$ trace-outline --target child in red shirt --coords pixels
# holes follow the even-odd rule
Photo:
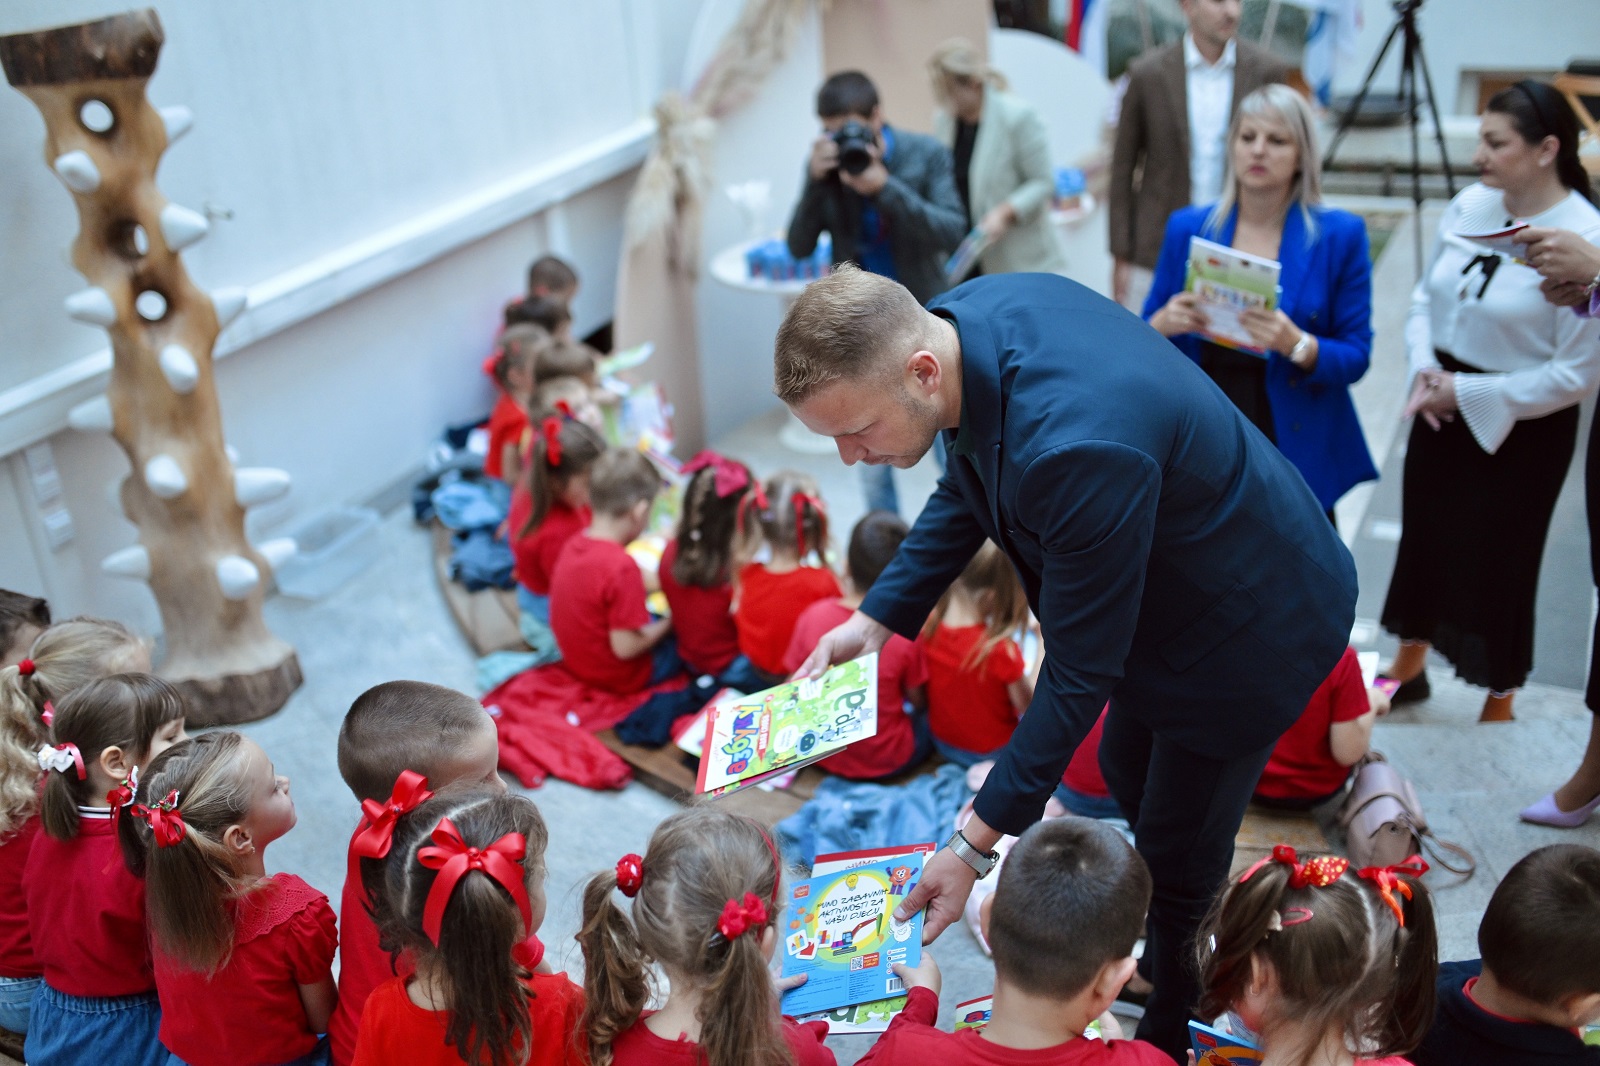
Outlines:
[[[395,821],[392,845],[382,866],[379,915],[386,941],[399,945],[416,960],[416,974],[387,980],[366,1001],[354,1058],[355,1066],[450,1066],[464,1062],[544,1066],[579,1066],[584,1063],[579,1027],[584,1004],[581,991],[562,974],[531,973],[525,964],[524,942],[535,933],[544,916],[546,826],[532,800],[481,787],[430,799]]]
[[[800,1066],[832,1066],[836,1058],[822,1043],[828,1029],[825,1023],[800,1024],[781,1015],[767,968],[778,942],[781,866],[776,847],[765,829],[753,820],[710,805],[677,812],[655,827],[645,856],[625,855],[613,870],[595,876],[585,889],[579,942],[585,959],[586,1033],[590,1061],[597,1066],[745,1066],[788,1059]],[[668,998],[659,1011],[646,1011],[652,961],[668,977]],[[633,900],[630,917],[613,902],[614,889]]]
[[[167,1066],[169,1055],[158,1040],[160,1013],[147,934],[144,883],[127,870],[119,849],[112,813],[131,797],[130,783],[136,768],[184,738],[184,696],[166,682],[147,674],[117,674],[77,687],[54,706],[51,743],[39,752],[39,766],[46,768],[40,815],[44,832],[35,839],[22,877],[34,952],[44,977],[35,996],[25,1046],[26,1062],[43,1066],[77,1066],[87,1062]]]
[[[947,1033],[935,1029],[940,983],[938,968],[926,950],[917,969],[895,965],[908,991],[906,1007],[859,1063],[885,1066],[1171,1066],[1172,1060],[1153,1046],[1137,1040],[1096,1040],[1083,1035],[1090,1022],[1103,1016],[1136,966],[1131,953],[1141,933],[1152,884],[1146,864],[1116,830],[1098,821],[1068,817],[1037,823],[1021,836],[1006,858],[996,890],[983,904],[981,927],[994,952],[995,987],[991,1019],[984,1029]]]
[[[670,641],[671,619],[651,619],[642,574],[624,548],[643,532],[662,479],[650,461],[635,449],[610,449],[595,463],[589,480],[593,513],[588,531],[571,539],[561,554],[551,588],[551,626],[567,669],[574,677],[598,690],[624,695],[637,693],[678,673],[683,667]]]
[[[683,472],[692,475],[683,492],[683,508],[677,536],[665,548],[659,570],[660,584],[671,611],[679,653],[688,668],[697,675],[721,675],[739,655],[738,633],[732,612],[734,560],[746,543],[745,517],[753,498],[754,479],[745,464],[704,450],[684,465]]]
[[[520,442],[529,425],[528,408],[532,400],[536,383],[535,368],[542,352],[552,345],[552,337],[541,327],[530,324],[520,324],[504,331],[490,365],[500,393],[487,425],[489,439],[484,464],[485,473],[515,486],[521,478]]]
[[[767,563],[752,563],[740,568],[736,588],[734,611],[740,649],[756,673],[746,691],[778,683],[786,676],[785,659],[798,617],[812,602],[841,596],[841,589],[828,561],[828,518],[814,479],[794,471],[781,471],[768,478],[757,503],[760,530],[771,555]],[[807,565],[814,553],[820,566]]]
[[[149,764],[117,822],[128,867],[145,878],[157,989],[161,1004],[160,1041],[185,1066],[271,1066],[326,1058],[325,1032],[336,995],[331,968],[337,945],[336,918],[325,896],[291,873],[265,874],[264,850],[294,826],[296,814],[288,779],[278,774],[266,753],[253,741],[234,731],[215,731],[173,746]]]
[[[1006,744],[1031,700],[1043,657],[1040,653],[1029,667],[1015,638],[1031,621],[1025,593],[1009,561],[993,542],[985,542],[932,612],[920,638],[928,663],[928,719],[936,747],[946,760],[966,768],[993,755]]]
[[[897,634],[892,635],[878,654],[878,702],[876,735],[855,743],[817,764],[824,770],[850,779],[867,781],[890,777],[911,770],[925,761],[933,748],[925,714],[908,714],[907,703],[918,709],[924,705],[927,669],[920,646]],[[889,511],[871,511],[853,529],[847,555],[848,596],[818,601],[806,608],[798,619],[784,661],[784,669],[791,673],[804,662],[825,634],[845,621],[855,612],[910,530],[903,521]]]
[[[1254,802],[1278,809],[1309,810],[1338,796],[1356,764],[1368,753],[1374,720],[1388,711],[1388,698],[1381,692],[1366,688],[1355,648],[1348,648],[1338,664],[1313,695],[1301,715],[1277,743],[1255,790]]]
[[[379,880],[397,818],[431,797],[430,788],[457,785],[505,789],[497,770],[499,751],[494,721],[476,700],[452,689],[416,681],[392,681],[375,686],[358,697],[345,716],[338,739],[337,759],[341,776],[360,803],[363,812],[347,851],[347,875],[341,898],[341,934],[338,1002],[328,1029],[335,1066],[348,1066],[354,1056],[358,1029],[368,997],[382,982],[411,973],[411,960],[403,955],[396,966],[381,945],[371,914],[372,897],[363,882],[363,866]],[[545,969],[543,945],[532,935],[524,946],[529,965]]]
[[[556,641],[549,633],[550,609],[549,595],[557,561],[566,544],[590,523],[590,471],[606,447],[599,433],[561,410],[540,418],[530,444],[526,474],[513,494],[507,520],[524,638],[534,651],[556,654]]]

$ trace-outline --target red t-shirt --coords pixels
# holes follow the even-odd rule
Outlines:
[[[842,589],[830,569],[804,566],[785,573],[771,574],[763,564],[751,563],[742,568],[739,574],[739,606],[735,616],[740,651],[759,669],[771,675],[783,675],[785,658],[799,615],[815,601],[841,596]]]
[[[1080,1037],[1049,1048],[1022,1050],[1003,1047],[984,1038],[980,1029],[949,1033],[933,1028],[938,1012],[938,999],[928,988],[911,989],[904,1011],[891,1022],[888,1029],[857,1063],[878,1066],[1003,1066],[1172,1066],[1172,1059],[1148,1043],[1136,1040],[1105,1041]]]
[[[411,1002],[406,990],[407,978],[395,977],[380,985],[367,1000],[352,1066],[459,1066],[464,1060],[456,1048],[445,1043],[448,1014],[424,1009]],[[582,990],[563,974],[535,974],[525,983],[530,992],[529,1009],[533,1035],[533,1053],[526,1061],[526,1066],[581,1066],[587,1063],[586,1042],[579,1028],[584,1004]]]
[[[573,676],[599,690],[625,695],[641,692],[648,684],[652,669],[652,656],[647,652],[629,660],[620,659],[611,648],[610,631],[640,629],[652,621],[646,604],[646,591],[638,566],[620,544],[582,534],[571,539],[561,553],[550,588],[551,610],[550,624],[566,666]]]
[[[1094,725],[1075,751],[1067,767],[1062,780],[1067,787],[1083,795],[1104,799],[1110,795],[1098,762],[1098,753],[1108,708],[1103,708]]]
[[[552,502],[543,522],[524,537],[517,536],[533,511],[531,496],[520,484],[513,492],[508,515],[508,528],[514,559],[514,576],[522,586],[539,595],[548,595],[557,559],[568,541],[585,530],[591,522],[590,508],[575,509],[559,499]]]
[[[505,444],[516,444],[530,423],[525,409],[513,398],[502,390],[487,423],[489,437],[488,452],[484,464],[484,470],[490,477],[499,478],[503,477],[502,457]]]
[[[146,925],[145,884],[126,869],[108,811],[80,812],[78,836],[62,842],[41,831],[35,839],[24,871],[23,884],[31,929],[50,930],[50,936],[34,939],[33,949],[47,984],[58,992],[81,997],[106,998],[147,993],[155,989]]]
[[[335,1066],[349,1066],[354,1057],[364,1005],[374,990],[397,975],[388,952],[381,948],[376,927],[367,908],[367,900],[360,875],[359,858],[353,849],[355,839],[369,825],[363,815],[356,828],[347,851],[347,876],[341,895],[338,1000],[329,1024],[330,1049]],[[535,933],[523,942],[524,962],[530,969],[538,966],[545,954],[544,946]],[[398,963],[399,976],[409,976],[412,971],[408,958],[402,956]]]
[[[618,1036],[612,1046],[614,1066],[704,1066],[706,1059],[700,1045],[689,1041],[681,1034],[677,1040],[670,1040],[653,1033],[642,1019]],[[823,1042],[827,1034],[827,1022],[800,1023],[786,1016],[783,1020],[784,1035],[794,1055],[796,1066],[834,1066],[836,1059],[833,1053]]]
[[[666,546],[659,567],[660,585],[671,610],[679,654],[694,671],[701,674],[721,674],[739,654],[738,633],[731,610],[733,592],[731,583],[726,582],[711,588],[680,584],[673,576],[672,569],[677,557],[677,545],[675,539]]]
[[[210,975],[184,967],[157,950],[153,958],[162,1013],[159,1035],[162,1045],[189,1066],[272,1066],[302,1057],[316,1046],[319,1035],[311,1029],[298,991],[299,985],[313,985],[329,977],[338,942],[335,914],[324,895],[293,874],[280,873],[235,904],[233,953],[222,969]]]
[[[972,753],[987,754],[1005,746],[1017,724],[1018,713],[1012,705],[1007,688],[1026,674],[1026,664],[1015,640],[1003,639],[972,669],[965,667],[973,653],[985,640],[986,626],[981,624],[965,626],[940,625],[930,638],[920,641],[927,661],[929,725],[935,737],[949,745]]]
[[[34,842],[40,831],[38,815],[32,815],[0,843],[0,976],[17,979],[39,977],[41,968],[31,947],[26,902],[22,886],[24,871]]]
[[[1315,692],[1302,714],[1277,743],[1255,790],[1258,795],[1274,798],[1316,798],[1328,796],[1339,789],[1351,771],[1333,758],[1330,737],[1331,724],[1353,721],[1369,711],[1370,706],[1356,651],[1348,647],[1339,663]]]
[[[915,742],[912,725],[904,710],[907,690],[927,683],[928,676],[926,664],[919,646],[896,633],[879,652],[877,733],[818,763],[821,768],[840,776],[860,780],[874,780],[901,769],[913,755]],[[784,660],[785,673],[797,669],[815,647],[823,635],[852,616],[853,610],[837,599],[819,601],[806,608],[799,617]]]

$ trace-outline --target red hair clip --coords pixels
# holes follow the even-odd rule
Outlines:
[[[682,466],[681,473],[691,476],[701,470],[708,468],[714,470],[714,492],[719,499],[724,499],[746,489],[751,483],[750,472],[742,463],[729,459],[714,451],[704,449]]]
[[[177,808],[180,793],[172,789],[163,799],[153,806],[136,805],[132,807],[131,813],[149,825],[156,845],[163,848],[173,846],[181,842],[186,835],[187,828],[181,813]]]
[[[1383,867],[1366,867],[1357,871],[1357,876],[1374,883],[1381,898],[1394,914],[1400,927],[1404,929],[1405,921],[1403,906],[1396,896],[1397,892],[1408,900],[1413,899],[1413,890],[1409,882],[1402,878],[1402,873],[1419,878],[1431,868],[1420,855],[1414,854],[1401,863]]]
[[[58,745],[44,745],[37,752],[38,766],[43,771],[65,772],[74,770],[79,781],[86,780],[86,768],[78,747],[70,742]]]
[[[43,703],[41,714],[41,720],[46,727],[53,725],[54,713],[53,703],[48,700]]]
[[[767,922],[769,914],[766,905],[753,893],[746,893],[742,901],[728,900],[719,917],[717,925],[718,932],[728,941],[736,939],[749,930],[764,928]]]
[[[563,454],[560,432],[563,424],[561,418],[554,416],[548,416],[541,422],[541,432],[546,448],[546,461],[551,468],[557,468],[561,465]]]
[[[381,803],[365,798],[361,804],[366,825],[359,830],[352,844],[352,850],[362,858],[383,859],[390,850],[395,825],[399,817],[415,809],[434,795],[428,788],[427,777],[408,769],[399,774],[387,801]]]
[[[138,784],[138,771],[136,766],[131,769],[128,778],[106,794],[106,800],[111,807],[114,822],[119,815],[122,808],[132,806],[135,800]]]
[[[526,873],[521,863],[526,853],[526,841],[522,834],[509,832],[484,849],[467,845],[450,819],[443,817],[430,836],[434,844],[418,849],[417,857],[422,866],[439,871],[426,897],[423,919],[424,932],[433,944],[438,945],[444,915],[455,888],[467,873],[477,871],[487,875],[509,893],[519,909],[525,930],[531,932],[531,908],[526,886]]]
[[[802,492],[795,492],[791,497],[791,502],[794,509],[797,550],[799,557],[803,560],[807,553],[805,533],[805,507],[808,503],[820,516],[825,517],[826,512],[821,500],[813,494]],[[819,552],[821,546],[817,545]]]
[[[570,419],[575,419],[576,416],[572,407],[568,401],[564,399],[555,400],[554,408],[563,418]]]
[[[1294,890],[1309,887],[1326,887],[1339,879],[1349,867],[1349,859],[1336,856],[1320,856],[1303,863],[1299,862],[1295,849],[1289,845],[1279,844],[1274,847],[1271,854],[1253,864],[1240,878],[1239,884],[1247,882],[1256,872],[1269,863],[1278,863],[1290,867],[1289,887]]]
[[[16,664],[20,675],[24,677],[33,675],[36,671],[36,663],[30,658],[23,658]]]
[[[643,866],[643,857],[637,854],[631,853],[622,857],[616,864],[616,877],[618,889],[627,897],[634,898],[640,890],[644,873]]]

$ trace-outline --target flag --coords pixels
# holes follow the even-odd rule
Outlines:
[[[1286,0],[1308,10],[1311,16],[1306,39],[1302,72],[1321,103],[1328,104],[1332,86],[1341,64],[1355,55],[1362,23],[1361,0]]]
[[[1107,13],[1112,0],[1067,0],[1066,17],[1064,21],[1064,43],[1071,49],[1077,52],[1104,77],[1106,70],[1106,53]]]

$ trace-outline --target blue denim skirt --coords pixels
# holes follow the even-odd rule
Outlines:
[[[57,991],[41,980],[33,998],[31,1018],[24,1048],[28,1066],[166,1066],[171,1056],[159,1042],[160,1008],[156,992],[111,998],[76,997]]]

